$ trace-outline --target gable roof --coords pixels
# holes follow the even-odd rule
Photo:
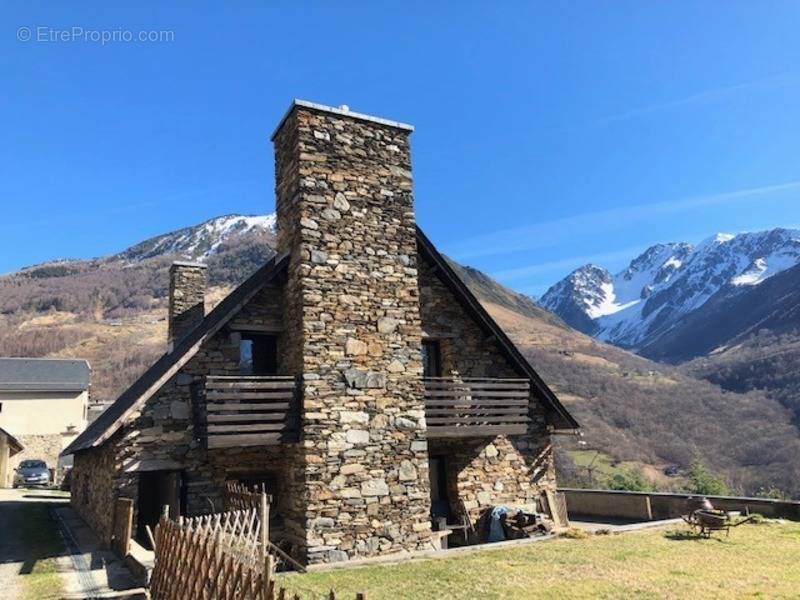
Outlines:
[[[12,435],[7,431],[0,426],[0,435],[5,437],[10,451],[8,456],[13,456],[23,451],[24,447],[19,440]]]
[[[273,258],[233,291],[169,352],[160,358],[63,451],[63,456],[101,445],[122,426],[129,415],[154,394],[184,365],[197,353],[203,343],[219,331],[254,295],[286,269],[289,255],[284,254]],[[539,398],[550,411],[552,425],[557,429],[578,429],[579,425],[468,288],[453,270],[421,229],[417,226],[416,233],[419,253],[435,266],[439,277],[468,313],[484,330],[495,338],[501,351],[518,370],[531,380]]]
[[[481,327],[495,338],[502,352],[510,362],[530,379],[540,399],[550,411],[552,416],[551,424],[557,429],[578,429],[580,426],[517,348],[456,273],[419,227],[417,227],[417,237],[420,254],[429,260],[436,268],[437,273],[442,281],[464,308]]]
[[[17,358],[0,358],[0,390],[4,391],[71,392],[81,392],[89,389],[90,382],[90,368],[87,360],[64,359]]]
[[[206,341],[215,334],[257,293],[286,269],[289,256],[285,254],[271,259],[227,296],[192,330],[176,344],[174,348],[163,355],[112,404],[75,439],[61,454],[67,455],[101,445],[122,426],[129,415],[152,396],[183,366],[192,358]]]

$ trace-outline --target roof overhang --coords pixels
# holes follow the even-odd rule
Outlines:
[[[10,456],[13,456],[23,451],[24,447],[20,441],[8,432],[2,428],[0,428],[0,436],[6,437],[6,441],[10,450]]]

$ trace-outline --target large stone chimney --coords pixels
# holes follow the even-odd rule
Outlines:
[[[169,306],[168,319],[168,343],[170,351],[178,343],[183,336],[194,328],[205,316],[205,295],[207,271],[207,266],[201,263],[175,261],[170,268]]]
[[[294,373],[303,377],[303,430],[300,449],[308,494],[304,507],[308,562],[329,561],[396,551],[426,549],[430,536],[430,501],[420,346],[421,334],[418,291],[416,241],[409,142],[413,127],[374,117],[295,100],[272,138],[276,149],[276,187],[279,251],[291,253],[286,289],[285,338],[291,341],[288,360]]]

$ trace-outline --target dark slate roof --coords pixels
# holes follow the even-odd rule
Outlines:
[[[87,360],[62,359],[15,358],[0,358],[0,391],[34,391],[79,392],[89,389],[91,371]]]
[[[0,436],[5,436],[10,449],[10,455],[12,456],[24,450],[24,446],[12,435],[1,427],[0,428]]]
[[[113,403],[74,440],[61,454],[67,455],[99,445],[109,438],[124,422],[128,415],[160,389],[179,368],[195,355],[204,342],[216,333],[263,287],[285,271],[288,263],[288,255],[275,256],[227,296],[191,331],[176,344],[174,348],[163,355]]]
[[[272,259],[232,292],[189,333],[182,339],[172,351],[163,355],[127,390],[63,451],[61,455],[67,455],[100,445],[116,432],[130,413],[160,389],[176,371],[194,355],[205,341],[216,333],[229,320],[265,285],[286,271],[289,256],[283,255]],[[578,429],[579,425],[510,340],[448,264],[421,229],[417,228],[417,238],[420,254],[436,266],[438,275],[466,310],[486,332],[493,336],[508,360],[526,377],[530,378],[537,396],[549,411],[551,424],[557,429]]]

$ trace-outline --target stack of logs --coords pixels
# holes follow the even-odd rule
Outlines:
[[[521,511],[511,511],[505,514],[500,517],[505,534],[506,540],[522,539],[539,535],[546,535],[552,530],[553,526],[551,521],[542,518],[542,516],[534,513],[525,512]]]

